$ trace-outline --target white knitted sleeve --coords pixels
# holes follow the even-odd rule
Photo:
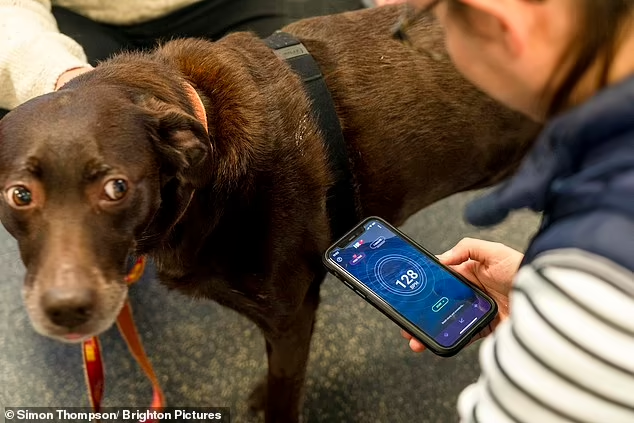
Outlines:
[[[0,0],[0,108],[11,109],[32,98],[52,91],[60,74],[69,69],[87,65],[87,59],[81,46],[70,38],[60,33],[52,13],[50,0]]]

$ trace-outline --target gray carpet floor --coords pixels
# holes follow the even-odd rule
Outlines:
[[[476,379],[478,374],[478,344],[470,347],[454,358],[444,359],[428,353],[418,355],[411,352],[400,335],[398,328],[335,279],[330,277],[324,284],[308,372],[305,412],[307,422],[405,422],[444,423],[456,421],[455,401],[461,389]],[[254,325],[234,312],[209,302],[195,301],[176,294],[168,294],[149,272],[131,291],[131,299],[142,338],[172,406],[230,406],[234,422],[262,421],[249,415],[244,403],[251,389],[265,372],[264,341]],[[9,407],[26,406],[87,407],[79,346],[60,344],[37,335],[31,328],[20,298],[23,271],[14,242],[7,233],[0,229],[0,269],[3,277],[0,286],[0,405]],[[466,201],[477,193],[458,195],[436,204],[412,217],[402,228],[416,240],[435,253],[443,252],[465,236],[481,237],[506,243],[517,248],[523,248],[536,228],[537,216],[520,212],[496,228],[484,231],[465,225],[461,213]],[[114,328],[102,336],[107,374],[105,406],[145,406],[150,403],[151,389]]]

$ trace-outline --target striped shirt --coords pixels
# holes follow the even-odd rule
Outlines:
[[[564,423],[634,423],[634,273],[603,258],[576,249],[544,253],[519,271],[511,297],[511,313],[509,318],[499,325],[494,334],[483,341],[480,351],[481,378],[466,389],[460,397],[458,406],[462,423]]]

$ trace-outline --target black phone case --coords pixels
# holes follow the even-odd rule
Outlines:
[[[366,218],[330,246],[323,255],[322,260],[327,270],[341,281],[363,299],[399,326],[417,339],[436,355],[444,357],[451,357],[468,345],[469,341],[493,320],[497,314],[497,305],[493,299],[483,291],[465,278],[444,265],[432,254],[408,236],[380,217],[372,216]],[[364,226],[371,220],[376,220],[400,236],[414,247],[437,263],[443,269],[462,281],[492,304],[488,314],[483,317],[479,323],[471,328],[456,345],[450,348],[444,347],[437,343],[434,339],[408,320],[395,309],[372,291],[352,277],[339,269],[330,259],[330,254],[332,250],[338,247],[344,242],[348,243],[351,237],[355,238],[365,231]],[[359,232],[360,228],[364,230]]]

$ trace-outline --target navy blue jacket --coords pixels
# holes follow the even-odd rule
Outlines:
[[[634,77],[604,89],[584,104],[553,120],[546,128],[516,175],[486,196],[468,204],[465,218],[474,225],[487,226],[501,222],[512,210],[527,208],[544,213],[542,225],[526,253],[525,262],[529,262],[538,254],[553,249],[576,248],[600,255],[634,271]]]

